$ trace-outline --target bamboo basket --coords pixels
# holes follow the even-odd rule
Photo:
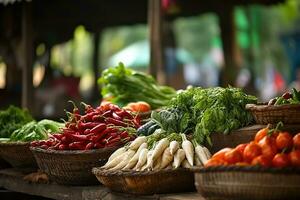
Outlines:
[[[250,111],[252,114],[257,124],[276,124],[281,121],[285,124],[299,124],[300,122],[300,104],[277,105],[269,105],[261,104],[263,105],[250,104],[246,104],[246,109]]]
[[[95,177],[92,173],[92,168],[97,166],[101,166],[106,163],[109,157],[118,147],[98,149],[96,150],[71,150],[67,151],[51,150],[45,150],[40,148],[34,147],[30,148],[34,155],[37,161],[39,168],[49,176],[50,180],[55,182],[59,184],[68,185],[94,185],[99,183]]]
[[[30,144],[29,142],[0,142],[0,156],[13,167],[22,169],[29,168],[37,168],[37,164],[33,155],[29,148]]]
[[[101,183],[113,191],[131,194],[142,195],[146,195],[166,193],[173,193],[193,191],[195,190],[194,183],[194,179],[193,172],[188,169],[178,168],[180,169],[169,169],[150,171],[134,171],[130,170],[126,171],[120,171],[122,170],[115,171],[103,170],[99,168],[93,168],[93,172]]]
[[[300,199],[300,169],[292,168],[281,169],[271,168],[264,168],[257,166],[217,166],[207,168],[195,169],[195,185],[199,193],[208,200],[220,199],[229,200],[267,200]]]

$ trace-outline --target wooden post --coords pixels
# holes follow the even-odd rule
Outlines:
[[[234,19],[233,6],[231,5],[227,5],[225,4],[222,11],[223,12],[219,11],[219,19],[221,31],[221,35],[223,47],[223,51],[225,64],[222,69],[221,72],[221,85],[225,87],[229,85],[230,85],[234,86],[238,71],[236,59],[236,51],[235,30]]]
[[[162,24],[163,26],[163,12],[161,4],[161,0],[148,0],[148,20],[150,44],[150,74],[157,78],[158,82],[162,84],[166,84],[166,79],[164,61],[163,35]]]
[[[93,92],[92,99],[100,102],[100,96],[101,96],[99,92],[100,91],[98,85],[97,80],[99,77],[99,46],[100,36],[101,32],[100,31],[96,31],[94,35],[94,46],[93,59],[93,63],[94,81]]]
[[[22,76],[22,107],[26,108],[32,111],[33,111],[33,104],[34,106],[33,99],[34,101],[33,94],[33,51],[34,53],[33,46],[33,34],[32,13],[32,3],[24,2],[22,6],[22,29],[23,51],[23,62],[22,71],[23,69]]]

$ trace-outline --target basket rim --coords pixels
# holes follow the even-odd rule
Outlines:
[[[37,152],[47,154],[57,154],[62,155],[60,154],[67,155],[77,155],[82,154],[86,155],[91,154],[97,154],[102,153],[108,151],[115,150],[121,146],[116,146],[118,147],[107,147],[99,149],[85,150],[56,150],[50,149],[52,150],[47,150],[37,147],[30,147],[30,150],[33,152]]]
[[[120,176],[124,177],[125,176],[129,177],[140,176],[155,175],[168,173],[187,172],[192,172],[192,170],[187,168],[166,169],[155,170],[149,171],[144,171],[126,170],[116,170],[112,171],[112,170],[101,169],[101,167],[94,167],[92,170],[93,174],[94,174],[97,176]]]
[[[260,173],[270,173],[275,174],[273,173],[282,174],[300,174],[300,168],[298,167],[274,168],[276,167],[266,167],[255,165],[257,166],[245,166],[229,165],[231,166],[220,165],[220,166],[200,167],[195,167],[191,168],[192,171],[196,173],[205,173],[212,172],[210,173],[221,172],[241,172]]]
[[[4,142],[3,140],[1,143],[0,141],[0,146],[25,146],[30,144],[30,142],[16,141],[11,142],[7,141]]]
[[[268,105],[264,103],[260,104],[246,104],[245,108],[247,109],[245,110],[256,111],[266,111],[281,110],[285,110],[299,108],[300,110],[300,103],[298,104],[291,104],[275,105]]]

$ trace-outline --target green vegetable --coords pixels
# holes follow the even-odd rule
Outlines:
[[[284,104],[284,98],[282,97],[278,97],[274,105],[280,105]]]
[[[1,111],[0,112],[0,137],[3,138],[7,138],[16,130],[20,128],[25,124],[28,122],[32,121],[33,119],[32,117],[27,110],[18,108],[14,106],[10,106],[8,109]]]
[[[176,91],[172,87],[162,86],[158,85],[153,77],[144,73],[134,71],[131,69],[127,68],[120,62],[119,66],[113,67],[107,69],[102,72],[102,76],[98,79],[98,83],[102,85],[102,97],[113,97],[112,101],[118,105],[123,106],[129,103],[129,102],[144,101],[150,104],[151,108],[154,109],[167,105],[171,98],[172,98],[176,95]]]
[[[299,103],[300,101],[300,93],[294,88],[292,88],[292,99],[297,102]]]
[[[51,133],[57,133],[63,126],[63,124],[55,121],[49,120],[42,120],[39,122],[33,121],[26,124],[12,133],[9,139],[9,141],[20,141],[27,142],[37,140],[41,140],[48,139],[48,134]]]

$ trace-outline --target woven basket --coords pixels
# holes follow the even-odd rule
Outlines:
[[[187,169],[174,169],[150,171],[138,171],[140,172],[129,170],[131,171],[115,171],[103,170],[99,168],[93,168],[93,172],[101,183],[112,190],[117,192],[121,192],[130,194],[145,195],[167,193],[173,193],[193,191],[195,190],[194,183],[194,177],[193,172]]]
[[[216,167],[212,167],[195,170],[195,184],[198,191],[204,197],[210,200],[214,199],[235,200],[235,199],[242,200],[242,199],[249,200],[267,200],[300,199],[300,169],[291,168],[287,169],[264,168],[256,166],[220,166]]]
[[[60,151],[56,150],[45,150],[40,148],[34,147],[30,148],[34,155],[37,161],[39,168],[49,176],[50,180],[55,182],[59,184],[68,185],[89,185],[100,184],[92,173],[92,168],[97,166],[101,166],[105,164],[110,155],[117,149],[117,147],[111,148],[106,148],[94,150],[89,150],[85,151],[79,150]]]
[[[246,107],[247,110],[251,111],[255,120],[257,124],[276,124],[281,121],[285,124],[299,124],[300,122],[300,104],[278,105],[263,105],[247,104]]]
[[[29,148],[30,144],[29,142],[0,142],[0,156],[13,167],[22,169],[29,168],[37,168],[37,165],[33,155]]]

